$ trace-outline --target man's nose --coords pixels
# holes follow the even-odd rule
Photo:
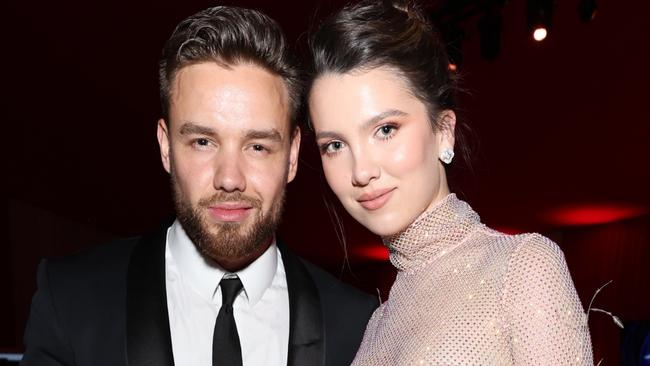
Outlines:
[[[237,191],[244,192],[246,187],[245,163],[238,153],[221,153],[216,163],[217,166],[213,184],[215,189],[227,192],[233,192]]]

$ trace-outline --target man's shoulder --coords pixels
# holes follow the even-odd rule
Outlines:
[[[49,272],[56,275],[65,276],[75,276],[84,275],[89,276],[98,275],[102,276],[108,273],[118,273],[126,275],[129,263],[134,252],[134,248],[139,247],[141,251],[153,253],[159,251],[165,243],[167,226],[164,226],[140,236],[112,240],[83,250],[76,253],[60,257],[53,257],[43,260],[40,267],[46,267]]]
[[[99,245],[71,255],[60,257],[44,259],[39,266],[37,276],[38,288],[32,300],[32,308],[25,336],[27,347],[26,359],[33,364],[48,351],[55,352],[57,357],[67,357],[71,360],[80,355],[87,360],[89,356],[88,348],[102,354],[104,358],[117,360],[123,357],[123,353],[115,352],[124,341],[125,311],[127,288],[127,275],[131,254],[140,238],[130,238]],[[80,360],[79,364],[90,364]],[[74,356],[69,352],[75,349]]]
[[[138,238],[129,238],[131,239],[116,240],[87,249],[77,253],[61,257],[44,259],[39,266],[38,273],[38,283],[39,289],[43,287],[53,296],[53,301],[63,304],[74,304],[84,298],[93,303],[102,299],[105,295],[110,296],[125,293],[128,268],[130,257]]]
[[[116,270],[123,268],[127,265],[133,248],[141,237],[133,237],[131,238],[114,240],[109,242],[103,243],[76,253],[59,257],[54,257],[43,260],[42,266],[47,266],[48,273],[53,273],[59,276],[69,276],[90,275],[94,273],[102,273],[107,271]]]
[[[310,274],[315,284],[319,291],[322,300],[339,301],[344,303],[374,308],[379,304],[377,298],[341,281],[326,271],[305,259],[300,258],[300,260]]]
[[[321,312],[324,325],[323,331],[326,336],[326,357],[328,365],[348,364],[352,361],[362,339],[368,320],[379,304],[378,299],[349,285],[344,283],[319,267],[301,258],[300,260],[311,277],[319,293]]]

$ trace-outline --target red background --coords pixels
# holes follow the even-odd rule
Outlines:
[[[524,0],[512,0],[503,7],[504,20],[501,52],[494,62],[481,58],[475,17],[462,24],[467,34],[461,71],[468,94],[462,97],[463,116],[477,133],[474,173],[461,172],[453,189],[471,203],[487,224],[507,232],[539,231],[556,240],[563,249],[584,307],[596,288],[610,280],[615,280],[598,297],[595,304],[627,320],[650,320],[650,140],[647,88],[650,84],[649,1],[600,1],[597,16],[589,25],[579,21],[576,0],[556,2],[553,27],[545,42],[534,43],[526,29]],[[160,1],[93,3],[75,1],[41,2],[10,0],[3,2],[2,100],[3,154],[7,159],[2,189],[4,238],[0,244],[0,351],[19,351],[30,299],[35,287],[35,269],[40,257],[61,255],[94,245],[108,238],[138,234],[151,229],[172,213],[168,179],[159,161],[154,125],[159,115],[156,65],[163,43],[180,19],[216,3],[205,1],[182,2]],[[294,250],[363,289],[385,295],[395,274],[378,239],[354,222],[337,204],[333,204],[342,219],[349,256],[349,267],[323,200],[331,196],[323,180],[313,141],[305,135],[298,178],[289,185],[286,214],[280,233]],[[303,45],[306,31],[315,20],[341,5],[342,1],[304,2],[247,1],[225,3],[258,8],[278,20],[291,40]],[[596,361],[603,357],[607,365],[618,364],[619,329],[603,314],[592,314],[590,322]],[[431,12],[445,2],[423,2]]]

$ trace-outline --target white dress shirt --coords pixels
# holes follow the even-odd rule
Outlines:
[[[210,259],[202,255],[186,234],[179,222],[175,221],[167,232],[166,255],[166,282],[167,298],[174,363],[179,366],[212,366],[212,341],[215,322],[222,303],[221,291],[218,285],[223,276],[229,274]],[[247,267],[235,273],[240,279],[243,285],[243,290],[236,298],[233,305],[235,319],[241,344],[243,365],[287,365],[289,330],[289,304],[286,277],[281,256],[274,240],[270,247],[256,260]]]

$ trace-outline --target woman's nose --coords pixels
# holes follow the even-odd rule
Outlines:
[[[379,178],[380,174],[380,170],[379,166],[368,154],[362,153],[358,153],[354,160],[353,172],[352,177],[352,185],[360,187],[368,185],[372,180]]]

